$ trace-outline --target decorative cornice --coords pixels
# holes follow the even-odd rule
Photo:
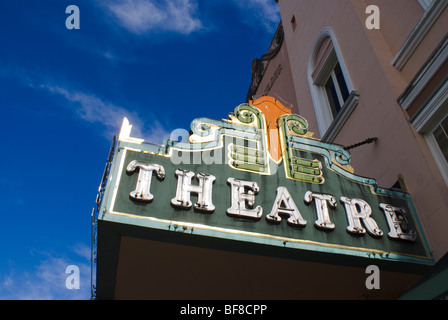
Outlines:
[[[269,63],[279,52],[283,42],[284,38],[284,33],[283,29],[282,22],[280,22],[270,46],[268,52],[258,59],[253,59],[251,71],[252,75],[252,82],[248,91],[246,99],[246,102],[253,100],[253,97],[257,91]]]

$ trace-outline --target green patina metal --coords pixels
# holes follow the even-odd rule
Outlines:
[[[403,261],[431,265],[433,260],[410,196],[406,194],[379,188],[374,179],[359,177],[345,168],[350,163],[350,154],[338,146],[324,143],[309,136],[306,120],[297,115],[285,115],[278,120],[284,160],[277,164],[271,159],[267,148],[264,118],[260,110],[250,105],[240,105],[229,120],[217,120],[202,118],[193,121],[191,127],[193,135],[201,142],[193,143],[168,141],[163,147],[134,141],[130,138],[119,140],[99,219],[171,231],[257,243],[272,246],[293,248],[302,250],[341,254],[393,261]],[[178,168],[196,173],[204,173],[215,176],[212,189],[212,202],[216,209],[212,212],[206,212],[192,208],[180,209],[169,203],[175,197],[178,180],[176,174]],[[264,209],[260,220],[230,217],[226,212],[231,202],[231,189],[226,180],[231,177],[241,180],[255,182],[261,188],[255,196],[255,206],[259,205]],[[365,200],[372,209],[372,217],[384,233],[383,237],[374,237],[368,234],[357,236],[347,233],[348,218],[341,197],[355,198]],[[126,166],[134,160],[163,166],[165,173],[163,180],[153,175],[151,182],[152,201],[138,201],[130,197],[130,192],[136,188],[138,173],[127,173]],[[302,227],[291,227],[284,218],[280,223],[269,222],[265,217],[271,212],[276,198],[276,191],[279,186],[285,187],[289,192],[307,225]],[[380,208],[381,202],[404,209],[407,214],[408,228],[417,231],[416,242],[388,238],[389,227],[384,213]],[[332,230],[321,230],[313,225],[316,218],[316,202],[308,203],[303,200],[307,191],[331,195],[338,201],[336,207],[329,209],[330,218],[336,227]],[[174,152],[181,153],[183,161],[174,163]],[[195,202],[198,196],[192,192],[190,201]]]

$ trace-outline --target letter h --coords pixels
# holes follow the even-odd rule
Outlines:
[[[192,185],[192,179],[195,175],[195,173],[188,170],[179,169],[175,172],[178,178],[176,197],[170,201],[173,206],[187,209],[192,207],[192,203],[190,199],[190,194],[195,192],[198,196],[198,201],[194,204],[194,208],[203,211],[212,212],[216,209],[212,202],[212,185],[216,178],[212,175],[201,173],[196,174],[200,185]]]

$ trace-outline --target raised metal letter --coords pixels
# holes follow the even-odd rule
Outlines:
[[[151,180],[153,171],[155,171],[157,176],[162,179],[165,177],[165,172],[163,167],[159,165],[146,163],[134,160],[128,164],[127,168],[127,172],[132,172],[139,168],[139,173],[137,182],[136,189],[130,193],[130,197],[137,200],[146,201],[151,201],[154,197],[150,192]]]
[[[260,219],[262,215],[262,207],[258,206],[252,210],[255,202],[255,195],[259,190],[259,185],[255,182],[239,180],[234,178],[228,178],[227,182],[231,185],[231,207],[227,209],[227,214],[234,216],[244,217],[251,218]]]
[[[308,204],[310,204],[314,198],[315,202],[317,215],[317,219],[314,224],[317,227],[323,229],[331,230],[335,229],[335,225],[331,220],[329,214],[328,204],[333,208],[337,207],[337,203],[335,199],[332,195],[316,193],[309,191],[304,195],[304,201]]]
[[[199,186],[192,185],[191,181],[195,174],[194,172],[187,170],[179,169],[175,172],[178,178],[176,197],[171,200],[172,205],[186,209],[191,208],[192,204],[190,197],[190,193],[196,193],[198,196],[198,201],[194,205],[194,209],[205,211],[212,212],[216,209],[212,202],[212,185],[215,180],[214,176],[203,173],[198,173],[197,178],[199,182]]]
[[[375,220],[372,218],[370,216],[372,212],[370,205],[366,201],[359,199],[352,199],[342,196],[341,200],[345,205],[348,222],[347,232],[358,235],[363,235],[367,232],[371,235],[375,237],[380,237],[383,235],[383,231],[379,228]],[[361,224],[361,220],[366,228],[366,230]]]
[[[391,238],[405,240],[414,242],[417,237],[415,230],[411,230],[407,233],[402,231],[407,229],[407,224],[408,224],[405,210],[401,208],[394,207],[388,204],[381,203],[379,206],[384,212],[386,217],[387,222],[389,226],[390,231],[387,235]]]
[[[288,221],[287,219],[288,224],[295,226],[305,226],[307,222],[303,218],[300,213],[289,192],[285,187],[277,187],[277,196],[274,202],[271,212],[266,217],[267,220],[273,222],[280,222],[281,220],[280,214],[289,216]]]

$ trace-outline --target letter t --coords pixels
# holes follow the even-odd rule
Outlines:
[[[130,197],[137,200],[146,201],[152,201],[154,197],[150,192],[151,180],[153,171],[155,171],[157,176],[162,179],[165,177],[165,172],[163,166],[155,164],[151,164],[133,160],[128,164],[127,168],[127,172],[134,172],[139,167],[139,173],[137,182],[136,189],[130,193]]]

